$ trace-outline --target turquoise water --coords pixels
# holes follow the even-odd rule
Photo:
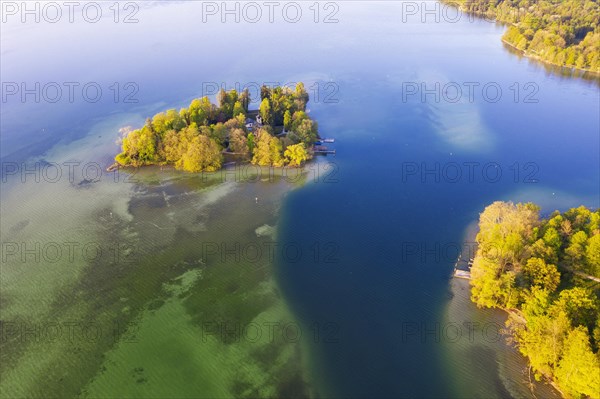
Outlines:
[[[462,288],[449,280],[466,227],[494,200],[535,201],[547,212],[582,205],[599,207],[600,122],[598,80],[549,69],[512,53],[500,43],[503,26],[465,18],[455,23],[402,17],[402,5],[390,2],[339,2],[336,23],[314,23],[308,3],[302,3],[305,18],[293,25],[278,17],[274,23],[221,23],[218,17],[202,23],[202,2],[142,3],[135,24],[116,24],[108,17],[98,23],[2,25],[2,82],[98,82],[105,94],[100,101],[21,102],[15,96],[2,105],[1,157],[4,165],[30,160],[95,162],[105,167],[118,149],[119,127],[141,125],[146,117],[166,108],[183,106],[215,83],[230,87],[255,83],[304,81],[309,90],[311,116],[318,121],[323,136],[335,137],[337,154],[310,166],[305,186],[280,182],[210,184],[199,178],[150,169],[131,185],[104,175],[101,181],[87,186],[79,174],[74,184],[63,178],[56,185],[10,176],[2,188],[2,242],[78,242],[125,243],[136,249],[130,268],[105,258],[57,264],[2,262],[2,321],[37,323],[96,320],[104,331],[119,323],[138,322],[140,345],[127,345],[126,334],[94,343],[3,341],[2,390],[8,394],[112,396],[226,396],[312,395],[328,397],[527,397],[523,360],[500,341],[488,342],[478,329],[473,339],[453,340],[444,329],[451,323],[502,323],[502,314],[474,309]],[[202,323],[225,319],[245,323],[256,321],[298,323],[303,333],[300,342],[203,342]],[[213,269],[201,263],[203,242],[252,244],[271,239],[303,249],[299,259],[277,251],[274,262],[221,264],[215,254]],[[116,82],[122,90],[132,81],[138,89],[134,103],[115,101],[110,87]],[[278,226],[276,239],[259,235],[263,226]],[[457,102],[453,98],[454,81],[465,90]],[[421,88],[435,88],[439,82],[441,89],[422,98]],[[496,103],[488,100],[498,86],[503,93]],[[466,85],[476,85],[472,102],[467,95]],[[539,386],[538,398],[554,394]]]

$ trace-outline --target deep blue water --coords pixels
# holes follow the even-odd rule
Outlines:
[[[117,116],[139,126],[145,117],[164,108],[185,105],[211,82],[224,83],[229,88],[250,83],[306,81],[308,87],[320,87],[318,99],[311,89],[310,115],[318,121],[322,136],[335,137],[336,156],[318,160],[321,166],[331,163],[336,174],[321,173],[317,180],[285,198],[279,229],[282,243],[299,243],[302,248],[321,248],[316,261],[290,262],[282,258],[276,264],[280,286],[295,315],[308,326],[319,326],[319,339],[308,338],[314,379],[325,393],[342,397],[449,397],[473,382],[456,378],[452,368],[459,367],[443,356],[449,343],[406,336],[408,327],[430,328],[443,321],[443,312],[450,299],[449,279],[464,230],[494,200],[531,201],[541,204],[544,213],[579,205],[600,207],[600,104],[598,80],[566,76],[511,53],[500,43],[503,27],[484,21],[463,19],[456,23],[421,21],[416,16],[403,23],[400,4],[387,2],[339,2],[338,24],[314,24],[309,17],[294,25],[280,20],[273,24],[200,22],[200,1],[143,6],[137,24],[121,25],[103,21],[96,25],[35,24],[2,26],[2,82],[99,82],[107,94],[97,103],[59,101],[55,104],[11,99],[2,105],[2,161],[20,161],[47,151],[58,142],[68,143],[84,136],[92,124]],[[452,83],[477,85],[472,103],[464,92],[458,104],[446,100],[452,93],[439,90],[440,102],[432,95],[408,95],[408,87]],[[139,89],[134,104],[112,100],[107,88],[115,82],[133,82]],[[486,101],[480,89],[488,83],[501,88],[502,95],[498,102]],[[497,376],[483,372],[471,378],[489,380],[491,398],[504,392],[494,384]],[[334,93],[324,88],[326,82],[333,83]],[[515,83],[520,91],[515,102]],[[457,164],[462,176],[455,176]]]
[[[487,205],[496,200],[539,202],[544,213],[579,205],[599,207],[600,162],[599,97],[597,82],[563,78],[507,51],[500,43],[501,28],[485,22],[428,26],[428,32],[409,37],[402,35],[355,50],[370,62],[354,80],[341,80],[342,101],[333,107],[313,106],[324,136],[336,136],[337,157],[326,159],[337,166],[337,183],[319,182],[292,194],[285,204],[282,240],[307,246],[332,242],[338,250],[332,264],[324,260],[299,264],[280,259],[280,281],[296,312],[309,324],[330,325],[337,327],[337,342],[313,342],[316,368],[331,393],[343,397],[445,397],[467,392],[477,383],[487,385],[485,397],[504,397],[506,393],[495,372],[486,373],[474,366],[469,378],[457,378],[458,360],[445,358],[441,353],[453,343],[443,338],[435,342],[435,327],[444,322],[443,311],[450,299],[448,282],[465,229]],[[499,102],[486,101],[481,91],[475,91],[474,101],[455,104],[428,95],[424,102],[419,94],[403,100],[402,82],[446,83],[450,82],[494,83],[504,91]],[[471,357],[473,364],[488,361],[495,365],[493,354],[482,352]],[[517,82],[521,90],[516,102],[511,86]],[[407,332],[416,325],[417,337]],[[425,343],[420,342],[421,333],[426,334]],[[455,173],[459,164],[462,176]]]

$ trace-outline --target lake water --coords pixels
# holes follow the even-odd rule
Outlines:
[[[55,82],[63,87],[62,98],[54,103],[53,85],[21,99],[20,93],[3,98],[0,155],[2,159],[2,240],[0,391],[3,396],[172,397],[532,397],[525,361],[499,336],[505,317],[504,313],[477,309],[468,301],[468,284],[450,278],[460,247],[470,246],[467,230],[485,206],[496,200],[531,201],[541,204],[543,213],[580,205],[600,207],[600,96],[598,79],[548,68],[515,54],[501,44],[502,25],[463,16],[452,22],[441,5],[437,15],[410,14],[403,2],[340,2],[327,4],[298,3],[302,13],[297,23],[277,9],[270,24],[264,5],[262,19],[254,24],[248,8],[238,22],[204,2],[140,2],[130,9],[121,8],[116,22],[112,3],[103,3],[103,18],[92,24],[76,13],[74,22],[22,22],[17,17],[2,25],[2,94],[24,82],[29,89]],[[119,128],[142,125],[145,118],[165,109],[179,107],[223,84],[228,88],[303,81],[312,96],[308,106],[324,137],[335,137],[336,157],[322,157],[307,166],[304,177],[296,178],[272,171],[244,167],[221,174],[198,176],[154,168],[116,174],[103,172],[118,149]],[[536,397],[557,397],[551,387],[535,383]],[[97,103],[84,86],[103,90]],[[70,102],[66,82],[77,83]],[[121,23],[133,11],[138,23]]]

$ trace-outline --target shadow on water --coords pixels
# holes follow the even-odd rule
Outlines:
[[[586,83],[600,87],[600,74],[589,71],[585,71],[567,67],[555,65],[527,56],[524,52],[507,43],[503,42],[503,47],[512,55],[518,58],[519,62],[523,62],[527,61],[528,65],[539,71],[544,71],[545,75],[551,77],[558,77],[566,81],[575,79]]]

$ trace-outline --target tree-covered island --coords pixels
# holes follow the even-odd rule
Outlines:
[[[527,56],[555,65],[590,71],[596,73],[600,73],[600,3],[596,0],[442,0],[448,4],[458,6],[463,11],[499,21],[510,25],[503,37],[503,41],[509,45],[524,52]]]
[[[298,83],[293,91],[290,87],[261,87],[261,101],[259,109],[254,111],[249,110],[250,98],[248,88],[239,93],[234,89],[227,92],[222,88],[217,96],[217,105],[212,104],[207,96],[193,100],[189,106],[178,111],[174,109],[159,113],[148,119],[142,128],[128,132],[122,140],[122,152],[114,158],[119,166],[173,165],[178,169],[190,172],[215,171],[222,167],[225,154],[234,155],[259,166],[299,166],[312,157],[319,137],[317,125],[306,113],[306,107],[309,97],[302,83]]]
[[[584,207],[574,208],[563,213],[555,212],[546,219],[540,219],[537,205],[494,202],[480,215],[477,252],[471,270],[471,298],[480,307],[495,307],[510,311],[507,327],[511,340],[528,359],[536,378],[546,377],[554,382],[568,398],[600,398],[600,210],[592,211]]]

